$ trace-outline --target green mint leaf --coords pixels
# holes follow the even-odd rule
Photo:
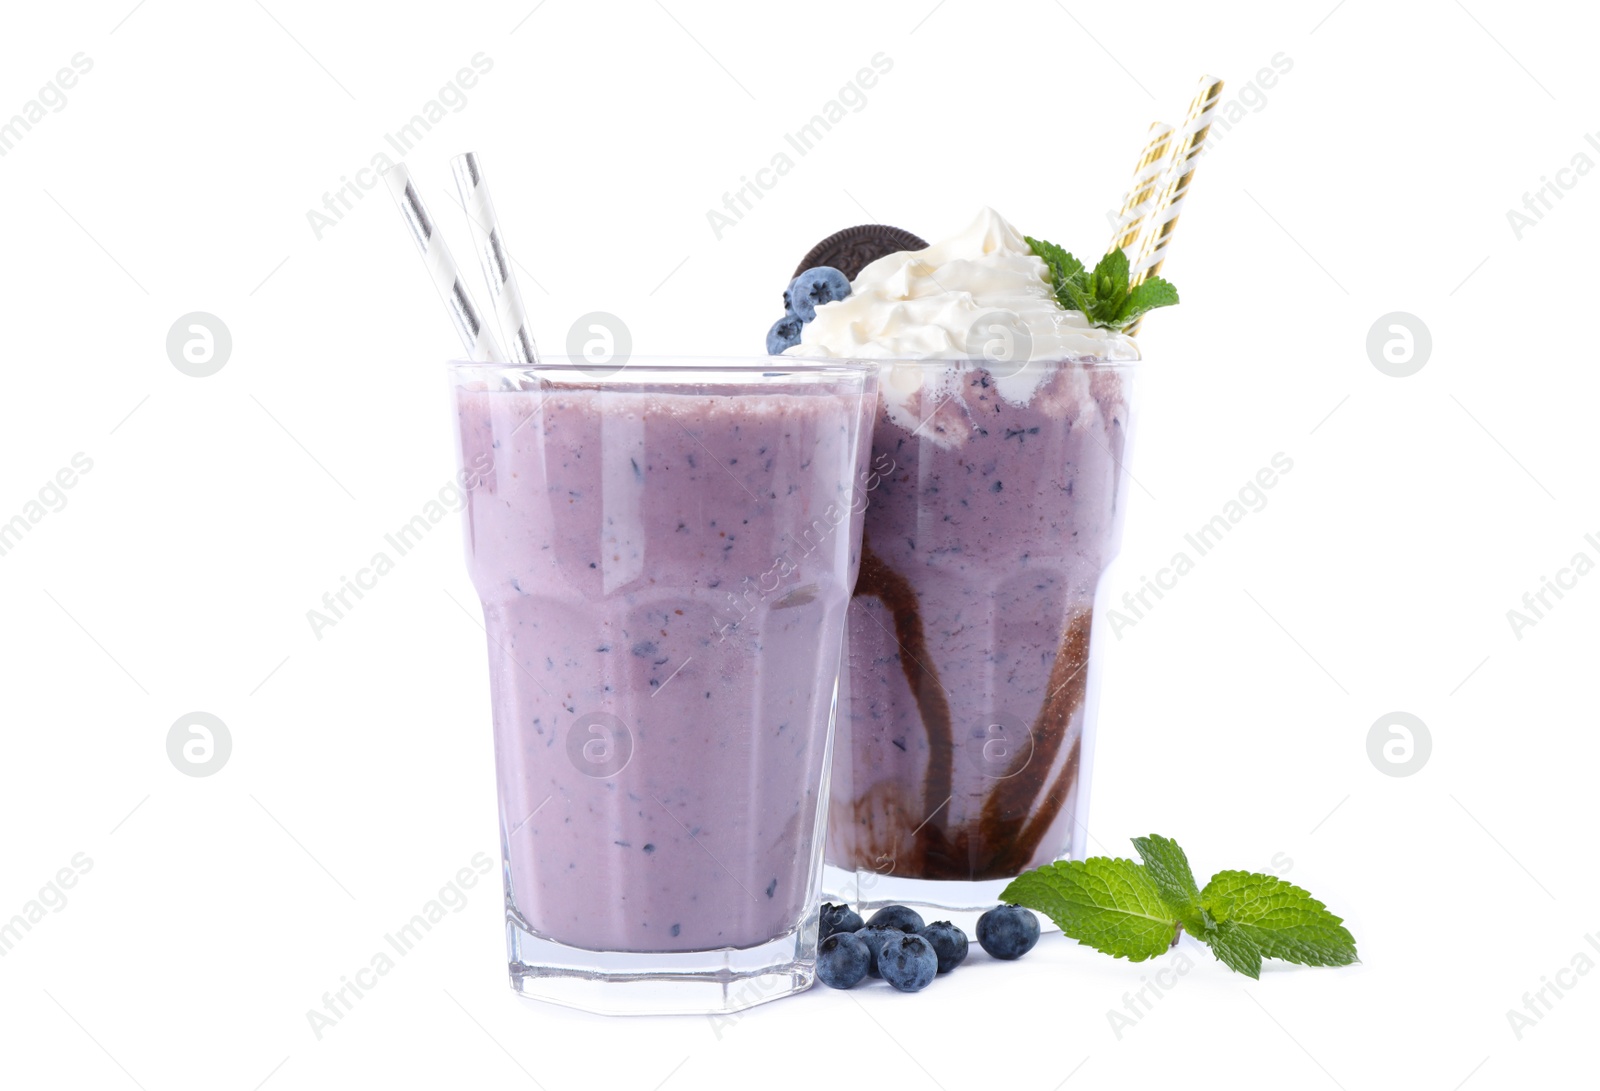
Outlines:
[[[1050,270],[1052,288],[1061,306],[1065,309],[1078,309],[1073,294],[1086,279],[1086,271],[1082,263],[1058,245],[1030,237],[1024,236],[1034,253],[1042,259]]]
[[[1043,259],[1050,268],[1055,279],[1064,279],[1075,276],[1083,271],[1083,266],[1063,248],[1055,244],[1025,236],[1025,240],[1036,255]]]
[[[1159,277],[1151,277],[1130,290],[1116,316],[1116,322],[1119,328],[1124,327],[1151,310],[1161,307],[1175,305],[1180,301],[1174,285]]]
[[[1183,850],[1171,839],[1154,834],[1145,837],[1133,838],[1132,842],[1142,861],[1149,876],[1165,902],[1177,912],[1178,919],[1190,933],[1200,937],[1209,925],[1199,905],[1200,891]]]
[[[1239,871],[1225,871],[1215,874],[1200,895],[1200,906],[1216,921],[1219,929],[1230,923],[1248,936],[1262,955],[1304,965],[1325,966],[1347,965],[1358,960],[1355,941],[1340,919],[1302,888],[1273,876]]]
[[[1080,311],[1093,322],[1091,315],[1095,305],[1092,285],[1089,278],[1089,274],[1085,272],[1080,277],[1065,284],[1063,290],[1067,300],[1062,305],[1067,309]]]
[[[1125,251],[1116,249],[1106,253],[1097,264],[1092,275],[1094,294],[1091,312],[1086,312],[1096,325],[1111,327],[1129,291],[1129,262]]]
[[[1262,953],[1247,930],[1235,922],[1226,921],[1197,936],[1208,944],[1216,958],[1236,972],[1242,973],[1254,979],[1259,979],[1262,957]]]
[[[1166,953],[1177,935],[1178,919],[1175,910],[1166,904],[1148,871],[1133,860],[1099,857],[1081,861],[1061,861],[1032,870],[1014,879],[1001,894],[1002,901],[1042,911],[1061,928],[1064,934],[1101,952],[1138,962]]]
[[[1044,261],[1049,270],[1052,290],[1063,309],[1080,311],[1094,327],[1121,330],[1152,309],[1176,304],[1179,299],[1176,290],[1169,282],[1154,276],[1136,286],[1130,286],[1130,265],[1126,252],[1118,249],[1105,253],[1092,271],[1059,245],[1024,235],[1034,254]]]

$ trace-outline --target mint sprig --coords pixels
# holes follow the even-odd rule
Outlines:
[[[1340,919],[1306,891],[1275,876],[1239,871],[1219,871],[1202,889],[1197,886],[1185,853],[1174,840],[1153,834],[1133,841],[1142,861],[1104,857],[1051,863],[1016,877],[1001,894],[1002,901],[1034,909],[1049,916],[1067,936],[1110,955],[1141,961],[1165,953],[1184,929],[1211,948],[1217,959],[1235,971],[1258,979],[1264,957],[1315,967],[1345,965],[1358,961],[1355,941]]]
[[[1136,286],[1130,286],[1128,257],[1122,249],[1113,250],[1103,256],[1091,272],[1070,253],[1055,244],[1025,236],[1035,255],[1044,260],[1050,271],[1052,288],[1062,308],[1081,311],[1095,327],[1122,330],[1152,309],[1179,303],[1176,287],[1162,278],[1153,275]]]

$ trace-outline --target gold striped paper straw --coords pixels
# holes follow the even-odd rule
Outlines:
[[[1200,157],[1204,149],[1223,85],[1222,80],[1206,76],[1201,78],[1199,90],[1190,104],[1177,138],[1170,162],[1155,207],[1147,219],[1132,267],[1131,283],[1135,286],[1159,272],[1164,262],[1169,244]],[[1141,323],[1137,321],[1126,332],[1136,334]]]
[[[1153,208],[1171,149],[1172,127],[1161,122],[1151,122],[1147,142],[1138,160],[1131,184],[1125,195],[1107,253],[1134,245],[1141,233],[1146,219]]]

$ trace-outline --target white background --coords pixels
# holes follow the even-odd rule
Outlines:
[[[20,910],[79,852],[93,867],[0,962],[0,1082],[18,1086],[216,1088],[377,1086],[1117,1088],[1228,1081],[1238,1086],[1490,1088],[1589,1078],[1600,974],[1586,976],[1518,1039],[1506,1015],[1600,934],[1594,854],[1596,575],[1585,578],[1518,640],[1505,614],[1600,532],[1593,478],[1594,350],[1585,337],[1600,178],[1585,176],[1519,242],[1505,213],[1583,150],[1596,116],[1595,22],[1581,5],[1479,0],[1104,5],[956,0],[845,5],[546,0],[459,5],[121,1],[11,7],[0,43],[0,116],[19,108],[80,51],[94,68],[0,160],[6,396],[0,400],[0,521],[12,517],[79,451],[94,467],[0,564],[7,710],[0,763],[0,919]],[[499,891],[483,885],[320,1041],[305,1015],[496,836],[483,640],[453,518],[318,641],[305,615],[445,485],[454,468],[441,361],[458,348],[387,195],[377,188],[318,239],[305,216],[480,51],[494,66],[406,159],[463,257],[465,224],[449,198],[448,156],[476,148],[489,171],[543,348],[558,353],[576,316],[603,309],[626,319],[638,353],[758,353],[792,266],[823,235],[875,219],[941,238],[989,203],[1027,231],[1093,254],[1151,119],[1177,121],[1201,72],[1225,76],[1230,100],[1281,52],[1293,65],[1204,161],[1167,271],[1185,302],[1146,323],[1147,401],[1131,468],[1137,480],[1113,591],[1134,590],[1280,450],[1295,467],[1231,535],[1108,652],[1091,830],[1100,852],[1154,829],[1181,839],[1202,878],[1223,867],[1285,871],[1350,920],[1364,962],[1345,971],[1277,969],[1250,983],[1190,947],[1191,972],[1120,1038],[1108,1018],[1152,971],[1050,937],[1014,966],[975,957],[921,995],[817,990],[716,1025],[706,1018],[609,1020],[516,1000],[506,986]],[[740,223],[716,238],[705,216],[880,51],[894,68]],[[164,349],[168,327],[192,310],[214,313],[232,330],[232,357],[213,378],[180,375]],[[193,709],[226,721],[234,752],[213,777],[180,776],[165,753],[168,726]],[[1432,329],[1432,358],[1413,378],[1381,375],[1364,347],[1375,319],[1399,310]],[[1424,720],[1434,749],[1420,773],[1388,777],[1367,757],[1368,728],[1396,709]]]

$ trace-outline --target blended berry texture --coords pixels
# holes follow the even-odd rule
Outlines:
[[[866,519],[862,572],[848,614],[847,659],[841,681],[827,858],[831,866],[914,879],[974,881],[1007,878],[1060,857],[1073,843],[1072,823],[1087,772],[1081,767],[1093,600],[1101,575],[1118,548],[1125,499],[1121,462],[1128,420],[1124,367],[1088,362],[1027,365],[1044,371],[1023,400],[1015,395],[1026,376],[997,379],[978,363],[922,364],[923,381],[892,403],[889,373],[873,437],[875,466],[893,462],[873,492]]]
[[[484,608],[510,917],[530,932],[575,947],[606,951],[671,952],[754,946],[794,930],[814,907],[814,860],[844,616],[859,566],[858,541],[873,396],[823,383],[716,384],[714,392],[557,386],[525,390],[457,389],[462,466],[489,464],[466,509],[468,565]]]

